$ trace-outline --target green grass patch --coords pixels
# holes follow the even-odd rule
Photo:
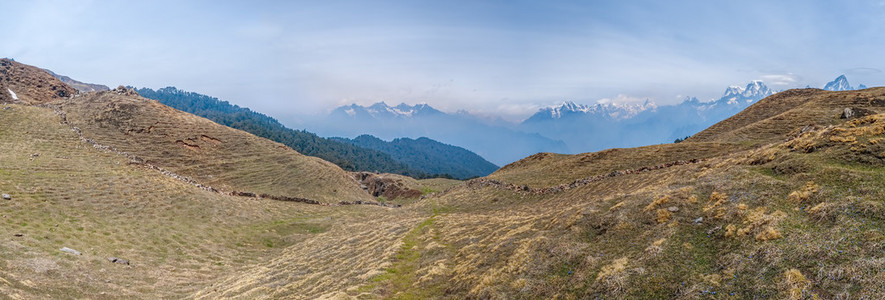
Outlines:
[[[403,244],[396,254],[395,259],[391,267],[386,269],[384,273],[373,277],[369,279],[370,283],[359,287],[357,291],[364,292],[372,291],[382,287],[389,297],[395,299],[423,299],[432,298],[440,292],[437,288],[429,287],[418,288],[413,286],[413,283],[417,281],[417,272],[420,267],[422,255],[425,245],[422,238],[434,224],[436,215],[436,214],[423,221],[405,235],[403,239]]]
[[[433,189],[429,187],[422,187],[421,190],[422,195],[426,195],[432,193],[438,192],[438,191]]]

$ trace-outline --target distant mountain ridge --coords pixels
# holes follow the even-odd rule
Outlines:
[[[760,80],[755,80],[741,86],[735,85],[727,87],[719,98],[708,101],[702,101],[694,97],[686,97],[681,103],[670,105],[659,105],[651,100],[624,103],[606,102],[583,104],[570,100],[558,105],[542,108],[521,122],[515,124],[501,121],[491,121],[462,111],[451,113],[441,111],[427,104],[389,106],[385,101],[366,106],[353,104],[336,108],[329,115],[316,117],[303,124],[310,130],[324,136],[355,137],[366,133],[387,140],[403,137],[429,137],[441,142],[468,149],[499,165],[504,165],[526,156],[541,152],[569,153],[574,154],[611,148],[640,146],[672,142],[692,135],[739,112],[754,103],[777,92]],[[827,90],[854,89],[843,75],[823,87]],[[865,85],[859,85],[856,89],[865,89]]]
[[[380,151],[390,155],[398,161],[413,167],[435,174],[448,174],[459,179],[463,179],[480,176],[486,176],[499,168],[478,155],[463,148],[446,144],[424,137],[416,139],[400,138],[387,142],[370,135],[362,135],[353,139],[341,138],[330,138],[333,140]]]
[[[584,105],[569,101],[563,102],[562,105],[543,108],[523,122],[531,122],[543,119],[556,119],[567,118],[573,115],[592,115],[601,118],[614,120],[631,118],[643,111],[651,109],[655,109],[657,105],[649,100],[642,103],[630,103],[624,104],[602,103],[594,105]]]
[[[719,99],[707,102],[700,101],[696,98],[687,98],[679,104],[659,106],[649,100],[639,103],[629,104],[603,103],[592,106],[587,106],[566,102],[558,106],[542,109],[517,126],[521,131],[538,133],[556,139],[562,139],[576,153],[594,151],[610,148],[632,147],[670,142],[693,134],[744,109],[753,103],[775,93],[760,80],[749,82],[745,87],[730,85]]]
[[[57,78],[64,83],[74,88],[80,92],[84,92],[107,91],[111,89],[107,86],[99,84],[86,83],[75,80],[67,76],[57,74],[50,70],[43,69],[53,76]]]
[[[305,131],[286,128],[275,119],[263,114],[205,95],[180,90],[174,87],[167,87],[156,90],[141,88],[136,90],[141,96],[157,100],[165,105],[209,119],[223,125],[249,132],[258,136],[282,143],[303,154],[322,158],[350,171],[373,171],[400,174],[420,178],[444,176],[448,177],[456,175],[433,172],[439,167],[428,162],[416,167],[399,161],[384,152],[317,136],[318,135]],[[489,173],[475,172],[471,173],[470,170],[461,170],[462,178],[485,175]]]
[[[447,144],[465,148],[498,165],[504,164],[538,152],[569,152],[564,142],[546,137],[541,134],[521,132],[511,124],[496,123],[464,112],[446,113],[425,104],[410,105],[402,104],[391,106],[382,101],[368,106],[353,104],[339,107],[333,110],[329,115],[317,117],[302,124],[309,130],[323,136],[337,136],[351,138],[366,134],[372,135],[384,140],[391,140],[404,137],[414,138],[425,137]]]
[[[841,91],[858,90],[868,88],[864,84],[860,84],[857,88],[851,86],[845,75],[841,75],[834,80],[826,84],[823,89],[830,91]]]

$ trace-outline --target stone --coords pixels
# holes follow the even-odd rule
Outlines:
[[[130,264],[129,260],[124,259],[115,257],[109,257],[108,260],[113,263],[117,263],[121,264],[130,265]]]
[[[699,217],[692,222],[695,224],[701,224],[703,221],[703,217]]]
[[[862,108],[852,107],[848,107],[843,110],[843,112],[840,117],[842,119],[851,119],[858,118],[874,114],[876,114],[876,112],[874,111]]]
[[[678,212],[679,210],[680,209],[676,206],[672,206],[668,208],[668,211],[671,212]]]
[[[3,198],[1,199],[10,200],[11,200],[11,195],[4,193],[0,196],[1,197]]]
[[[83,254],[79,251],[66,247],[62,247],[60,250],[60,251],[73,254],[76,255],[81,255]]]
[[[722,228],[721,224],[720,226],[717,226],[707,231],[707,234],[710,235],[711,235],[718,231]]]

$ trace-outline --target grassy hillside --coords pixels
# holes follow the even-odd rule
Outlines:
[[[412,139],[408,138],[398,138],[388,142],[382,140],[370,135],[362,135],[353,139],[339,138],[332,138],[333,140],[351,144],[361,147],[381,151],[389,155],[398,161],[421,170],[429,174],[445,174],[457,178],[462,179],[486,176],[499,168],[478,155],[463,148],[442,143],[426,138]]]
[[[620,149],[580,155],[539,155],[508,166],[488,178],[477,179],[425,198],[409,208],[419,215],[382,273],[371,274],[360,284],[336,290],[339,295],[367,298],[546,298],[715,299],[777,298],[782,299],[877,298],[885,287],[880,279],[885,265],[880,249],[885,241],[883,190],[885,154],[885,115],[878,114],[851,120],[839,119],[842,104],[879,112],[878,101],[885,100],[885,88],[859,92],[806,91],[791,97],[772,97],[758,103],[762,107],[778,106],[770,101],[806,104],[781,106],[783,111],[767,110],[766,116],[738,116],[721,124],[741,124],[716,134],[721,137],[633,149]],[[255,268],[248,278],[230,277],[224,284],[236,287],[258,278],[265,285],[285,284],[286,279],[270,276],[269,270],[296,267],[301,261],[277,262],[273,268]],[[756,138],[734,139],[744,128],[772,128]],[[252,295],[239,288],[222,288],[223,296]],[[284,287],[275,291],[294,292]]]
[[[419,166],[413,166],[395,159],[388,154],[384,152],[320,137],[310,132],[295,130],[287,128],[271,117],[220,100],[216,98],[196,93],[182,91],[172,87],[155,90],[144,88],[135,90],[141,95],[148,98],[157,100],[164,104],[174,108],[206,118],[223,125],[249,132],[258,136],[282,143],[303,154],[318,157],[335,164],[346,170],[353,171],[363,171],[392,173],[406,175],[418,178],[433,177],[434,173]]]
[[[32,66],[22,64],[9,59],[0,59],[0,103],[10,103],[39,104],[55,100],[69,97],[77,93],[77,90],[65,84],[42,69],[36,68]],[[13,93],[17,99],[14,100]]]
[[[90,93],[78,98],[55,103],[65,113],[67,122],[82,131],[83,136],[98,143],[136,156],[146,163],[160,167],[226,192],[236,191],[305,198],[334,203],[341,201],[366,200],[367,196],[350,176],[333,164],[314,157],[302,155],[283,145],[182,112],[156,102],[133,95],[127,95],[127,90],[118,89],[113,91]]]
[[[248,266],[277,258],[290,246],[303,243],[315,236],[324,236],[335,224],[354,223],[365,218],[381,219],[393,210],[373,206],[333,207],[233,196],[207,191],[140,165],[110,151],[98,149],[83,141],[49,108],[6,104],[0,114],[0,192],[10,194],[12,200],[1,200],[0,237],[0,289],[3,295],[12,299],[65,298],[180,298],[213,284],[223,276],[241,271]],[[109,256],[130,260],[129,266],[108,261]],[[59,251],[64,246],[80,251],[83,255],[74,255]],[[392,239],[399,238],[394,230],[390,235]]]

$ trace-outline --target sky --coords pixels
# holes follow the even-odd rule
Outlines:
[[[156,88],[171,86],[217,97],[268,114],[292,125],[302,116],[327,113],[335,107],[353,103],[426,103],[444,111],[466,110],[475,114],[519,122],[542,107],[568,100],[586,104],[652,100],[661,105],[678,103],[689,95],[705,101],[720,97],[726,87],[760,79],[775,90],[809,86],[818,87],[844,73],[853,85],[885,86],[885,0],[829,1],[479,1],[126,1],[31,1],[1,0],[0,5],[0,56],[51,70],[84,82]]]

